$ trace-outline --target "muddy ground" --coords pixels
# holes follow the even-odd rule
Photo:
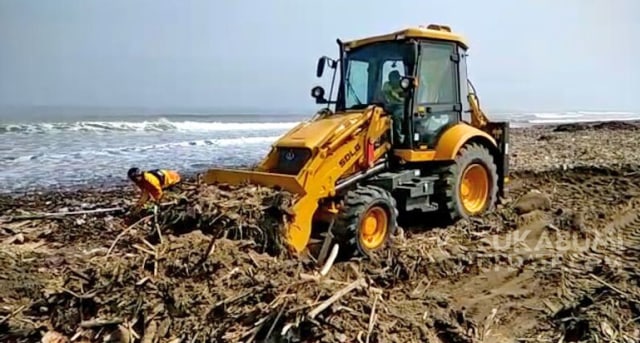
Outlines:
[[[640,290],[638,272],[640,237],[640,188],[638,168],[640,130],[635,123],[610,123],[513,130],[511,142],[511,178],[509,198],[492,214],[446,227],[432,227],[429,216],[411,218],[386,252],[374,260],[338,262],[323,277],[307,258],[297,259],[276,248],[282,245],[274,231],[288,199],[262,188],[223,189],[186,185],[172,195],[158,213],[144,212],[141,217],[126,220],[122,213],[17,220],[16,216],[36,211],[69,211],[126,206],[137,195],[130,189],[41,194],[0,199],[0,210],[6,221],[0,225],[0,341],[5,342],[237,342],[241,341],[304,342],[637,342],[640,338]]]

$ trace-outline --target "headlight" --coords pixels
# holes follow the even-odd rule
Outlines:
[[[311,92],[312,97],[316,98],[320,98],[320,99],[324,97],[324,90],[321,86],[317,86],[313,88]]]
[[[403,78],[400,83],[401,88],[402,88],[406,90],[410,88],[412,79],[407,78]]]

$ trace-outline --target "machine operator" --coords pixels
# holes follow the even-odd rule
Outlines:
[[[404,105],[405,92],[400,85],[401,76],[398,70],[392,70],[388,76],[388,81],[384,83],[382,90],[385,102],[392,114],[394,135],[398,140],[398,142],[404,142],[404,135],[402,134]]]

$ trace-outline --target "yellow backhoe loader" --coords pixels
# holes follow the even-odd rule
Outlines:
[[[339,58],[320,57],[315,74],[320,78],[326,67],[333,69],[333,78],[328,99],[323,88],[317,85],[310,92],[318,104],[327,104],[316,115],[293,128],[275,142],[267,156],[252,170],[212,169],[204,173],[203,181],[208,184],[221,183],[234,184],[251,183],[281,189],[298,195],[286,228],[286,241],[292,250],[299,253],[305,251],[312,237],[328,232],[331,240],[365,257],[382,248],[396,229],[398,215],[409,215],[414,211],[439,213],[453,221],[491,211],[502,196],[508,169],[508,122],[490,122],[482,111],[473,86],[467,79],[467,42],[444,24],[408,28],[397,32],[346,42],[338,40]],[[337,73],[340,77],[335,101],[330,99]]]

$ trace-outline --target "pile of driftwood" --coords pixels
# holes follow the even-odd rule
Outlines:
[[[0,224],[2,239],[0,259],[0,342],[31,342],[261,342],[494,342],[500,332],[509,337],[502,322],[530,308],[540,311],[538,321],[524,337],[555,341],[581,339],[624,341],[634,336],[638,306],[637,248],[640,244],[637,212],[624,213],[606,229],[583,227],[586,237],[606,236],[597,249],[526,257],[519,266],[507,265],[511,257],[519,256],[518,245],[490,247],[482,242],[534,225],[528,222],[549,218],[549,225],[535,230],[571,231],[573,226],[560,226],[550,199],[527,196],[487,216],[429,232],[413,232],[409,228],[394,238],[390,247],[370,261],[349,261],[321,271],[312,262],[282,255],[281,228],[292,196],[260,187],[226,188],[187,185],[167,199],[167,203],[155,210],[150,208],[125,222],[123,215],[95,212],[86,216],[43,215],[11,212],[12,220]],[[480,304],[491,293],[458,292],[458,287],[476,283],[495,274],[481,270],[499,267],[519,269],[513,275],[532,273],[541,287],[523,295],[498,294],[485,316],[461,307],[467,296]],[[63,197],[67,215],[83,211],[82,200]],[[559,184],[567,192],[565,200],[554,201],[570,206],[579,192]],[[121,198],[106,199],[94,194],[106,208],[116,207]],[[547,258],[563,254],[551,268]],[[56,200],[52,198],[43,208],[53,208]],[[531,216],[536,211],[545,215]]]
[[[250,240],[259,246],[260,251],[265,251],[273,255],[277,255],[285,252],[283,225],[290,210],[294,197],[289,193],[251,185],[233,187],[229,186],[183,186],[181,192],[168,198],[171,202],[170,206],[161,209],[154,214],[154,222],[158,227],[170,230],[174,235],[198,230],[215,238],[227,238],[237,240]]]
[[[429,296],[409,281],[413,277],[407,260],[416,257],[393,249],[365,269],[349,263],[334,267],[327,276],[317,272],[315,265],[293,258],[279,258],[266,248],[280,245],[277,233],[290,199],[282,193],[255,187],[232,191],[215,187],[194,186],[186,189],[155,213],[150,209],[137,220],[107,238],[97,234],[94,241],[73,246],[79,235],[52,233],[45,244],[58,250],[21,249],[0,253],[0,271],[6,281],[0,295],[0,300],[9,305],[2,315],[0,341],[28,342],[55,338],[61,341],[175,342],[304,341],[331,342],[385,342],[396,338],[411,343],[415,338],[430,339],[428,327],[441,329],[464,342],[472,342],[473,334],[468,335],[462,327],[470,322],[457,319],[442,299]],[[73,220],[60,219],[56,230],[87,231],[76,228]],[[95,227],[117,219],[105,217],[82,225]],[[416,298],[409,301],[404,294],[411,290]],[[428,322],[423,319],[425,311],[430,313]],[[36,234],[25,242],[36,241]]]
[[[635,148],[637,142],[640,137],[640,122],[606,122],[604,123],[578,123],[547,127],[533,128],[514,133],[510,142],[510,164],[512,172],[533,171],[563,170],[582,167],[607,167],[631,165],[637,169],[640,156]]]
[[[36,285],[39,290],[27,295],[33,300],[10,318],[9,335],[2,340],[29,341],[38,336],[36,328],[27,323],[39,323],[43,332],[48,328],[70,339],[96,341],[105,339],[123,342],[195,342],[284,341],[351,342],[359,338],[364,342],[386,342],[392,337],[409,342],[429,338],[428,327],[440,327],[465,342],[472,342],[473,336],[467,336],[451,313],[446,312],[447,304],[421,293],[415,293],[416,299],[410,300],[401,294],[409,289],[402,287],[392,290],[382,288],[381,281],[389,285],[394,273],[367,273],[348,266],[323,279],[293,260],[283,260],[254,252],[238,241],[218,240],[210,250],[207,238],[198,233],[192,233],[167,240],[157,245],[143,244],[134,246],[138,253],[95,257],[84,265],[73,265],[49,275],[51,281]],[[421,317],[429,309],[429,321],[425,322]]]

